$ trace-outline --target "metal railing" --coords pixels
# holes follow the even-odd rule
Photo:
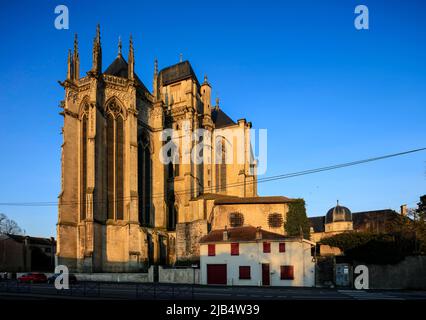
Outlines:
[[[119,283],[97,282],[80,282],[69,285],[69,289],[65,289],[59,290],[55,288],[54,284],[40,283],[42,284],[23,283],[13,280],[0,281],[0,293],[4,293],[30,295],[39,295],[51,297],[56,297],[95,298],[101,299],[105,298],[118,299],[132,299],[155,300],[164,300],[173,299],[190,300],[194,300],[194,289],[195,285],[181,285],[171,284],[149,283]]]

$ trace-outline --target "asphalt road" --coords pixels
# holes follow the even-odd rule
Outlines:
[[[15,281],[2,281],[0,285],[0,299],[36,299],[55,298],[78,299],[124,299],[161,300],[177,299],[182,300],[192,299],[199,300],[426,300],[426,291],[378,290],[345,290],[339,289],[305,288],[263,287],[225,287],[158,284],[139,284],[119,283],[87,282],[71,285],[69,290],[56,290],[53,284],[19,284]]]

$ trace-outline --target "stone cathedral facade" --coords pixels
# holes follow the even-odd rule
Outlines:
[[[188,60],[159,70],[155,61],[153,76],[153,88],[150,92],[135,73],[135,57],[132,38],[129,43],[127,60],[123,56],[120,40],[116,59],[103,70],[100,30],[98,26],[93,45],[91,70],[81,77],[77,37],[74,43],[74,50],[68,53],[67,78],[61,83],[65,92],[65,97],[61,104],[63,118],[62,171],[62,185],[59,201],[57,230],[58,244],[57,250],[58,264],[66,264],[72,272],[135,272],[145,270],[150,264],[170,264],[196,260],[199,254],[198,240],[212,228],[213,221],[223,221],[214,215],[215,201],[221,200],[223,205],[241,205],[242,198],[253,204],[257,196],[256,183],[256,166],[251,149],[250,140],[251,124],[244,119],[234,121],[223,112],[218,101],[212,106],[211,87],[206,77],[200,84]],[[204,161],[200,164],[177,161],[166,163],[161,159],[164,145],[172,139],[178,150],[184,150],[182,144],[189,135],[201,128],[211,134],[199,139],[209,147],[198,153]],[[220,132],[225,129],[242,137],[242,149],[238,150]],[[214,163],[219,153],[222,158],[230,154],[242,156],[242,161],[229,163]],[[177,134],[164,140],[164,129],[174,129]],[[176,150],[168,150],[179,160],[186,155]],[[280,199],[262,199],[266,203],[284,202]]]

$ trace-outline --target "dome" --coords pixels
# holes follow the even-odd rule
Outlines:
[[[347,207],[341,206],[340,206],[338,201],[337,200],[337,205],[329,210],[326,215],[325,222],[325,223],[329,223],[347,221],[352,221],[352,216],[351,212]]]

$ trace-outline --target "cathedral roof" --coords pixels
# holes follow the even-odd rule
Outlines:
[[[199,87],[198,79],[195,74],[189,61],[183,61],[171,66],[165,68],[160,71],[160,75],[161,83],[164,86],[177,82],[190,78],[193,78],[196,82]]]
[[[124,78],[128,78],[128,65],[122,55],[118,55],[117,57],[109,66],[104,72],[104,74],[111,75]]]
[[[220,128],[236,124],[227,114],[218,107],[213,108],[213,109],[211,114],[213,123],[214,123],[216,128]]]
[[[127,62],[121,54],[119,54],[116,58],[107,68],[104,72],[104,74],[124,78],[128,78],[128,64]],[[135,78],[138,83],[146,90],[148,91],[143,83],[135,73]]]

